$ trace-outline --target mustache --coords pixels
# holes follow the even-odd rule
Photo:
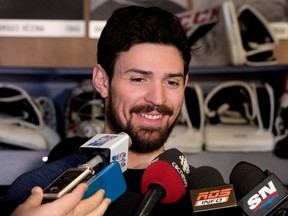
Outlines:
[[[173,114],[173,110],[167,106],[165,105],[161,105],[157,106],[150,104],[147,104],[143,105],[137,105],[130,110],[130,113],[146,113],[154,111],[156,111],[165,115],[171,115]]]

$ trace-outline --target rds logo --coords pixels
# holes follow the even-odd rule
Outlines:
[[[205,192],[200,192],[197,197],[196,201],[195,206],[202,206],[214,204],[224,203],[228,202],[232,189],[233,188],[223,188],[225,189],[209,191]]]
[[[268,183],[268,187],[266,186],[262,187],[259,191],[248,199],[247,204],[248,204],[250,209],[253,210],[254,213],[260,209],[263,208],[273,202],[273,200],[277,198],[278,197],[278,193],[272,181],[269,181]]]

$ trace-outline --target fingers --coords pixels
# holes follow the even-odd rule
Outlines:
[[[84,200],[81,201],[75,210],[75,215],[84,215],[95,216],[99,216],[103,215],[106,210],[111,202],[110,199],[103,199],[105,193],[103,189],[99,190],[94,194],[88,198]]]
[[[71,192],[56,200],[52,202],[41,205],[43,197],[43,190],[39,187],[35,187],[32,189],[30,197],[13,212],[11,216],[40,215],[57,215],[90,216],[103,216],[110,203],[110,199],[103,199],[104,195],[104,190],[100,190],[90,197],[86,199],[81,201],[84,194],[88,187],[87,183],[81,183]]]
[[[40,187],[36,187],[32,189],[30,197],[13,212],[11,216],[29,216],[48,215],[50,216],[57,215],[88,216],[103,216],[111,201],[109,198],[104,199],[104,190],[100,190],[90,197],[84,200],[81,200],[84,194],[88,187],[87,183],[81,183],[71,192],[56,200],[52,202],[41,205],[43,197],[43,192]]]
[[[105,198],[96,209],[95,209],[89,214],[86,216],[100,216],[104,215],[104,214],[106,211],[108,207],[111,202],[112,201],[108,198]]]
[[[39,187],[34,187],[31,191],[31,195],[28,197],[26,201],[25,201],[16,208],[11,215],[11,216],[26,215],[25,213],[30,211],[32,210],[33,212],[33,209],[40,206],[43,198],[43,192],[41,188]]]
[[[76,207],[80,202],[84,194],[88,187],[86,183],[82,183],[78,185],[77,186],[72,192],[67,194],[60,198],[52,202],[47,204],[52,211],[53,208],[53,212],[58,212],[60,211],[65,215],[69,213],[74,212],[74,210]]]
[[[37,186],[38,187],[34,187],[31,191],[31,194],[25,202],[25,204],[31,206],[31,207],[35,207],[41,205],[43,197],[43,192],[41,188]]]

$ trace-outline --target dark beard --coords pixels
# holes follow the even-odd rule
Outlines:
[[[127,125],[124,125],[119,118],[117,114],[118,113],[114,106],[113,107],[113,102],[112,97],[110,92],[106,109],[106,119],[109,126],[111,130],[115,133],[125,132],[131,137],[132,143],[130,150],[139,153],[149,153],[157,150],[161,148],[167,140],[172,130],[176,123],[175,120],[172,125],[169,126],[168,124],[163,127],[155,129],[156,128],[140,127],[136,127],[132,125],[131,120],[132,119],[128,120]],[[152,108],[158,110],[162,110],[162,113],[165,114],[172,115],[173,111],[165,106],[165,107]],[[136,110],[140,111],[152,109],[151,106],[145,106],[141,106],[132,109],[131,111]]]

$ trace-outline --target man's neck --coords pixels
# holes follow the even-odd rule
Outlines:
[[[143,154],[133,152],[131,151],[128,152],[128,169],[146,169],[154,158],[158,156],[160,154],[164,152],[164,148],[160,148],[159,150],[149,153],[141,153]]]

